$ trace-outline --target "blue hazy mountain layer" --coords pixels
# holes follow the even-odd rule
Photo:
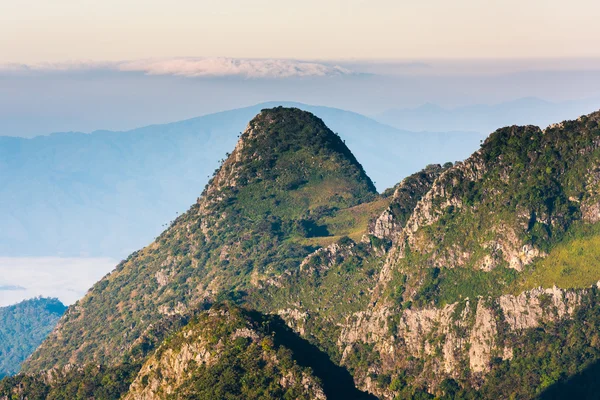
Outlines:
[[[342,137],[380,190],[392,186],[403,178],[429,164],[463,159],[477,149],[483,135],[469,132],[417,133],[399,130],[358,114],[337,109],[290,103],[263,103],[255,106],[218,113],[173,123],[149,126],[124,132],[98,131],[91,133],[58,133],[29,139],[0,136],[0,256],[99,256],[122,257],[148,243],[180,212],[185,211],[195,200],[227,151],[232,149],[248,121],[262,109],[278,105],[295,106],[313,112]]]
[[[441,129],[445,131],[458,130],[474,131],[487,134],[500,127],[511,125],[535,125],[543,128],[556,121],[575,119],[582,115],[597,111],[600,107],[600,98],[592,98],[572,101],[552,102],[532,97],[528,97],[493,105],[479,104],[453,108],[445,108],[435,104],[428,103],[416,108],[398,109],[388,110],[376,116],[376,120],[397,128],[417,131],[424,130],[436,131]]]

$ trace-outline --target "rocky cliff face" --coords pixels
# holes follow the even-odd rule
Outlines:
[[[587,222],[592,223],[600,222],[600,162],[596,162],[591,165],[586,172],[586,187],[587,193],[585,193],[585,199],[581,205],[582,218]],[[574,199],[572,200],[579,202],[579,199]]]
[[[505,261],[512,268],[520,270],[540,254],[539,250],[522,242],[513,226],[507,226],[500,222],[494,225],[489,225],[486,229],[493,230],[491,235],[478,235],[477,248],[471,248],[473,244],[461,241],[464,232],[457,232],[459,240],[449,240],[443,247],[438,244],[448,236],[434,231],[427,231],[426,228],[440,225],[440,221],[451,218],[452,214],[457,214],[466,220],[489,219],[496,211],[484,209],[486,202],[495,202],[501,194],[499,189],[493,188],[480,194],[480,204],[465,205],[465,189],[475,186],[483,180],[488,168],[480,151],[464,162],[460,162],[440,176],[433,184],[431,188],[416,205],[406,222],[406,226],[396,234],[393,257],[400,259],[405,257],[407,247],[412,251],[431,255],[428,260],[435,267],[463,267],[470,263],[481,269],[491,269]],[[482,229],[475,224],[465,229]],[[486,236],[491,239],[486,241]]]
[[[449,304],[441,308],[435,307],[407,309],[400,313],[392,307],[380,306],[371,311],[360,312],[348,317],[339,337],[338,344],[343,351],[342,364],[349,357],[357,346],[371,345],[381,361],[377,369],[380,374],[390,373],[411,367],[412,360],[420,360],[421,366],[413,371],[414,384],[429,386],[432,391],[444,378],[467,379],[476,387],[484,380],[494,357],[506,360],[514,358],[510,337],[520,335],[526,330],[572,317],[580,303],[582,294],[585,290],[565,290],[554,287],[546,289],[539,288],[516,295],[503,295],[498,298],[488,298],[468,299],[462,302]],[[366,379],[357,383],[364,389],[371,389],[380,396],[393,399],[395,395],[372,386]]]
[[[370,233],[374,236],[381,239],[393,240],[396,234],[405,227],[408,219],[423,196],[429,192],[434,182],[450,165],[446,165],[443,167],[439,165],[429,165],[425,169],[406,178],[395,187],[390,206],[376,219],[370,224]]]

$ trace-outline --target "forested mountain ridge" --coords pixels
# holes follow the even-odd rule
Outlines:
[[[15,374],[19,371],[20,365],[41,343],[52,330],[67,308],[58,299],[42,298],[36,298],[21,302],[17,304],[0,308],[0,376]]]
[[[596,392],[595,366],[600,360],[600,309],[598,285],[600,271],[600,112],[542,129],[533,126],[503,128],[491,134],[479,150],[463,162],[432,165],[400,182],[391,192],[378,195],[361,166],[340,139],[313,115],[293,108],[265,110],[250,122],[234,149],[211,180],[196,204],[149,246],[133,254],[70,309],[49,338],[24,365],[25,374],[4,383],[3,393],[15,393],[15,383],[38,384],[35,377],[51,368],[57,383],[99,381],[115,370],[123,371],[118,396],[125,395],[128,385],[138,393],[175,387],[171,381],[153,385],[138,372],[152,363],[178,365],[178,355],[164,359],[160,347],[169,347],[169,338],[184,338],[187,324],[195,318],[206,319],[212,303],[233,302],[273,318],[279,316],[295,333],[293,338],[313,345],[309,354],[326,354],[326,360],[350,373],[358,389],[381,398],[551,398],[567,391],[582,398]],[[209,364],[199,369],[204,379],[215,374]],[[271,369],[259,379],[264,383],[278,374]],[[213,335],[216,341],[229,335],[227,329]],[[89,372],[84,365],[106,366]],[[201,340],[187,342],[196,349]]]

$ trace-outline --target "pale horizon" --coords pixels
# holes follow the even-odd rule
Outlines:
[[[250,58],[385,60],[434,58],[443,59],[480,58],[591,58],[600,57],[597,39],[600,35],[597,17],[600,13],[600,4],[590,0],[577,0],[567,3],[556,0],[504,1],[480,2],[469,0],[450,2],[436,0],[408,4],[390,0],[338,0],[328,1],[306,0],[302,2],[259,0],[250,3],[239,0],[226,0],[216,3],[185,0],[174,4],[165,0],[121,2],[110,0],[95,4],[73,0],[54,1],[30,0],[6,5],[0,17],[0,36],[11,39],[0,44],[0,63],[60,62],[74,60],[112,61],[161,57],[217,57]]]

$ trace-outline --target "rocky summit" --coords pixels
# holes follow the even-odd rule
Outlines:
[[[308,112],[282,107],[262,111],[249,124],[196,203],[152,243],[122,262],[68,310],[50,336],[24,364],[22,374],[1,381],[0,396],[25,398],[226,399],[425,398],[472,399],[591,397],[599,390],[600,330],[600,112],[541,129],[533,126],[502,128],[491,134],[478,151],[462,162],[426,166],[381,195],[376,193],[373,184],[341,138]]]

